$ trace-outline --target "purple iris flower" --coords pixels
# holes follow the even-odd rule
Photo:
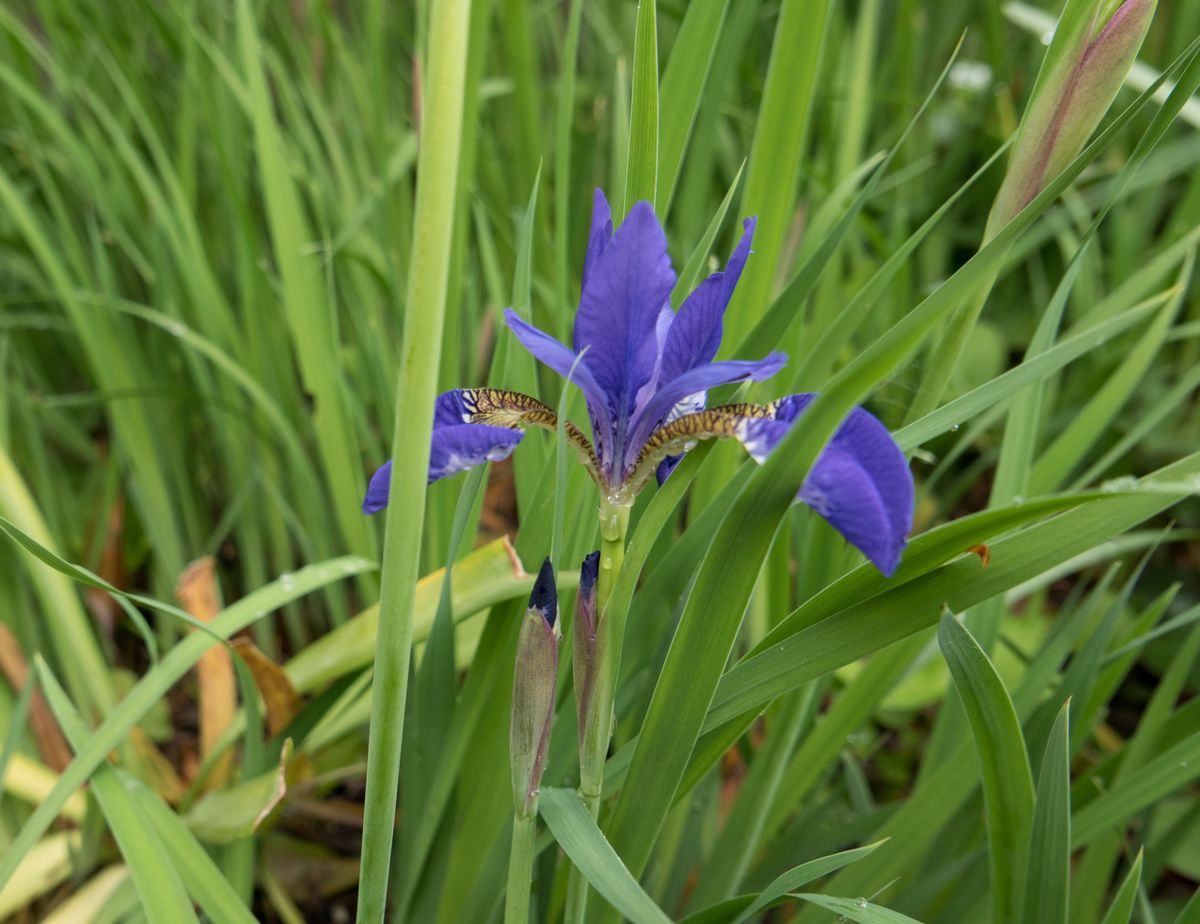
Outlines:
[[[773,353],[757,361],[714,360],[722,339],[724,314],[748,257],[756,220],[746,219],[743,234],[724,269],[709,276],[674,311],[670,297],[676,281],[663,231],[649,203],[637,202],[615,233],[604,194],[597,189],[571,348],[529,324],[510,309],[505,311],[505,323],[534,357],[578,386],[585,396],[595,446],[574,423],[565,424],[567,438],[609,503],[628,505],[653,474],[662,483],[685,452],[701,439],[732,436],[760,463],[802,415],[813,395],[792,395],[767,404],[735,404],[706,409],[706,391],[727,383],[770,378],[786,364],[784,353]],[[913,484],[907,461],[885,427],[868,412],[856,407],[817,460],[798,495],[883,572],[890,575],[898,564],[912,520]],[[488,388],[451,390],[436,400],[429,482],[509,455],[529,425],[555,430],[558,418],[552,409],[528,395]],[[387,505],[391,462],[372,476],[363,507],[368,514]]]

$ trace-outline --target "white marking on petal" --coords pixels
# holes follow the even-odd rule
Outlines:
[[[663,358],[663,352],[668,332],[676,316],[668,300],[661,308],[656,321],[655,335],[656,351],[655,365],[651,377],[638,391],[635,397],[634,408],[631,417],[636,416],[658,390]]]
[[[741,442],[748,453],[755,461],[761,464],[765,461],[769,453],[769,447],[766,442],[764,429],[756,418],[740,418],[735,425],[735,436]]]
[[[694,413],[706,409],[706,392],[702,391],[688,396],[683,399],[673,407],[664,420],[659,426],[671,423],[686,414]]]

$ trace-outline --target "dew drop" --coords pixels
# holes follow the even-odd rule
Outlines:
[[[856,903],[859,908],[864,909],[868,907],[868,903],[867,899],[861,897],[856,899]]]
[[[284,572],[279,576],[278,581],[280,588],[286,592],[290,592],[295,589],[295,580],[293,576],[290,572]]]
[[[961,424],[956,423],[950,427],[951,432],[957,432],[961,429]]]

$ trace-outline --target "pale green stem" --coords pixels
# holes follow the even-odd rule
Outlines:
[[[623,564],[630,506],[611,503],[603,498],[599,509],[601,541],[599,569],[596,586],[597,644],[595,685],[590,696],[580,752],[580,781],[578,792],[593,819],[598,817],[602,791],[604,768],[611,734],[616,682],[620,660],[620,649],[626,614],[610,612],[608,606]],[[586,909],[588,884],[581,872],[573,867],[569,878],[565,918],[566,924],[583,924]]]
[[[527,924],[529,916],[532,869],[535,850],[537,803],[535,798],[531,810],[525,815],[519,809],[514,814],[505,903],[505,924]]]
[[[385,920],[413,628],[429,453],[446,303],[462,122],[471,0],[439,0],[430,7],[428,64],[419,152],[413,241],[395,408],[390,503],[385,528],[371,719],[369,729],[363,838],[357,918],[358,924],[381,924]]]

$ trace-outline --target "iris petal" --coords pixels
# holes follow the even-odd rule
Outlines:
[[[669,330],[663,350],[662,381],[669,382],[698,365],[711,362],[718,351],[723,334],[723,316],[748,258],[756,221],[753,217],[744,221],[744,233],[723,271],[711,274],[685,299]]]
[[[436,398],[428,477],[430,483],[487,462],[506,458],[523,437],[524,429],[531,426],[556,431],[559,421],[554,411],[538,400],[516,392],[488,388],[451,390]],[[387,505],[392,462],[388,461],[371,477],[363,504],[364,513],[376,513]],[[592,476],[599,483],[599,468],[590,443],[578,427],[568,421],[565,425],[565,437]]]
[[[854,408],[817,459],[797,496],[821,515],[882,572],[890,576],[898,565],[912,522],[914,491],[907,460],[884,425],[866,410]],[[668,476],[682,454],[699,440],[721,437],[735,437],[755,460],[762,463],[795,424],[815,396],[801,393],[764,405],[748,404],[726,405],[683,416],[654,430],[631,469],[629,484],[635,493],[655,467],[660,483]]]
[[[799,493],[799,498],[820,514],[887,576],[893,573],[899,561],[912,521],[914,487],[907,460],[887,429],[876,417],[860,407],[852,410],[812,468]],[[814,398],[812,394],[791,395],[770,405],[774,419],[746,420],[738,437],[752,456],[761,462],[784,436]]]
[[[896,535],[891,523],[890,512],[882,496],[883,485],[874,480],[861,459],[841,446],[830,445],[822,453],[806,479],[798,495],[801,500],[825,519],[849,542],[857,548],[884,574],[890,576],[897,566],[904,544],[904,533]]]
[[[652,378],[658,357],[655,333],[660,311],[668,300],[675,281],[664,234],[649,202],[638,202],[633,208],[589,270],[574,325],[574,344],[576,354],[587,348],[586,364],[607,398],[615,427],[620,435],[640,389]]]
[[[524,436],[523,432],[505,427],[474,424],[459,424],[439,428],[434,431],[428,477],[430,483],[491,461],[497,461],[507,457]]]
[[[594,192],[591,224],[582,272],[582,285],[586,286],[590,272],[611,239],[613,231],[610,207],[603,192],[598,187]]]
[[[374,472],[369,481],[363,504],[363,512],[367,514],[374,514],[386,507],[389,499],[392,463],[390,459]]]
[[[433,429],[427,482],[431,483],[488,462],[507,458],[525,434],[521,431],[503,427],[473,424],[454,424]],[[374,514],[385,508],[389,500],[392,461],[388,461],[372,475],[363,504],[363,513]]]
[[[638,414],[633,424],[629,441],[631,462],[655,428],[668,417],[672,409],[685,398],[721,385],[748,379],[760,381],[775,375],[786,363],[786,354],[776,352],[758,361],[731,360],[697,366],[679,376],[659,389]]]
[[[557,340],[521,319],[511,308],[504,311],[504,321],[522,344],[535,358],[554,371],[578,385],[583,392],[592,417],[598,448],[612,446],[612,420],[606,392],[596,380],[589,366],[590,355],[580,358]]]

